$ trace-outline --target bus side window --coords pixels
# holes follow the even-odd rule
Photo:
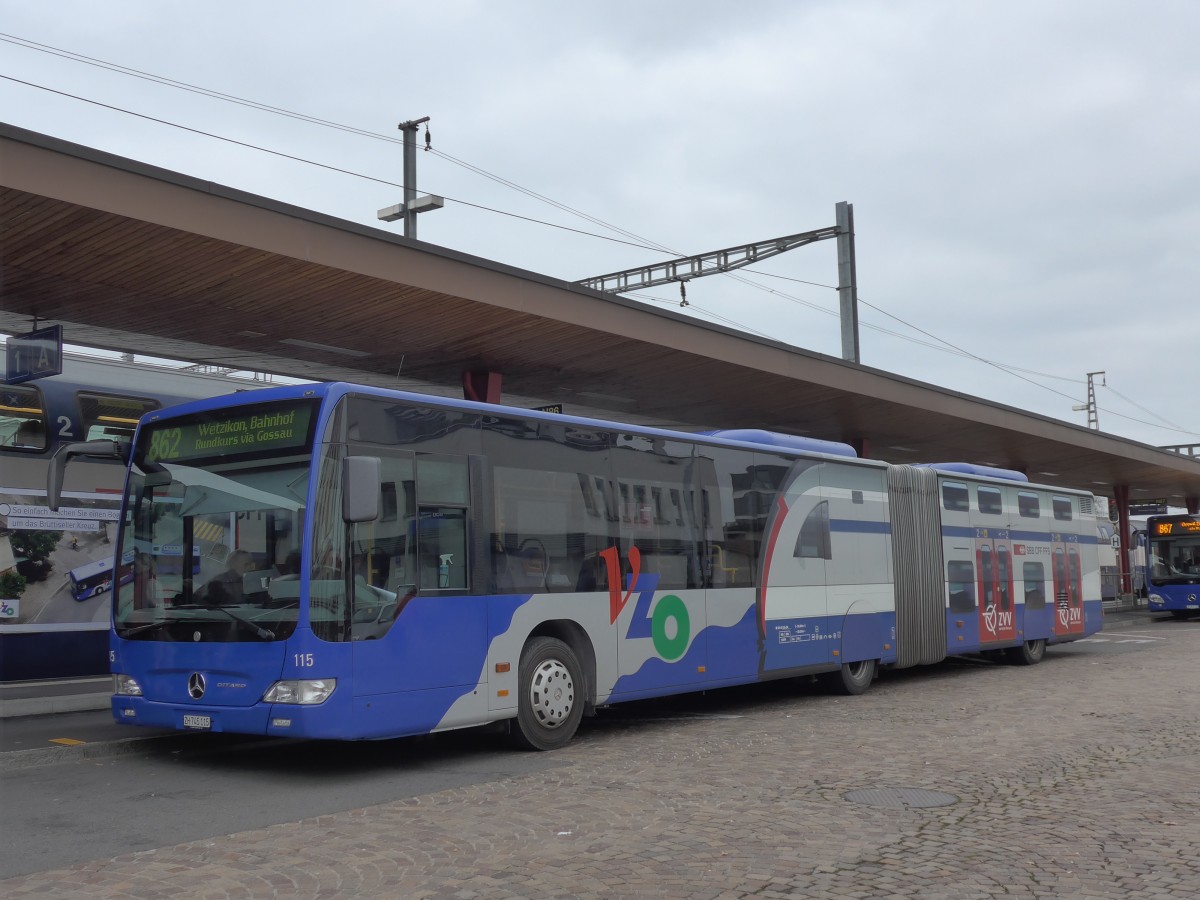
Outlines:
[[[942,486],[942,500],[943,508],[949,511],[965,512],[970,510],[969,493],[965,484],[946,482]]]
[[[1045,566],[1040,562],[1024,562],[1022,569],[1022,575],[1024,591],[1024,602],[1027,609],[1040,609],[1046,606]]]
[[[1020,516],[1026,518],[1040,518],[1040,499],[1038,494],[1026,491],[1018,491],[1018,511]]]
[[[466,591],[469,587],[468,573],[470,566],[467,549],[467,524],[470,494],[468,461],[466,457],[418,453],[417,458],[417,492],[418,512],[416,527],[416,542],[419,591],[449,590]]]
[[[992,487],[977,486],[977,501],[980,514],[999,515],[1003,513],[1002,494],[1000,490]]]
[[[462,508],[420,506],[418,518],[418,563],[419,575],[418,586],[421,591],[440,590],[466,590],[468,586],[468,565],[466,535],[466,510]]]
[[[974,567],[971,562],[961,561],[950,561],[947,565],[947,579],[950,610],[954,612],[969,612],[975,610],[975,588]]]
[[[1073,518],[1073,505],[1070,498],[1058,496],[1052,496],[1052,504],[1053,516],[1055,520],[1064,521],[1071,521]]]
[[[829,503],[826,499],[816,504],[803,523],[794,550],[794,556],[798,558],[818,558],[827,560],[832,558]]]

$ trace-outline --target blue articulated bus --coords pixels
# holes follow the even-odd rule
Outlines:
[[[1145,583],[1149,610],[1169,613],[1178,618],[1200,616],[1200,516],[1192,515],[1150,516],[1145,527],[1150,552],[1145,571]]]
[[[51,472],[50,496],[71,455],[129,455],[120,540],[125,553],[205,545],[200,572],[185,572],[163,603],[146,602],[137,577],[114,594],[111,645],[116,721],[158,727],[342,739],[388,738],[504,721],[518,746],[545,750],[567,743],[583,715],[616,702],[799,676],[818,676],[849,695],[866,691],[880,669],[935,663],[952,654],[981,652],[1030,665],[1050,646],[1099,631],[1102,613],[1094,497],[1086,493],[1034,485],[1015,472],[970,465],[895,466],[857,458],[850,446],[752,430],[691,434],[343,384],[287,387],[196,402],[144,416],[131,448],[105,443],[72,445]]]

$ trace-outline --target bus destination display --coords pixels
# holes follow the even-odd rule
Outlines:
[[[284,406],[264,407],[260,412],[234,414],[223,418],[208,417],[199,421],[187,421],[177,425],[151,426],[147,456],[148,461],[177,461],[233,454],[276,452],[302,448],[307,444],[313,410],[311,402]]]
[[[1184,519],[1172,521],[1162,521],[1154,523],[1154,536],[1165,536],[1191,534],[1200,534],[1200,519]]]

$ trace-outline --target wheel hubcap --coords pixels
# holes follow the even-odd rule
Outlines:
[[[539,723],[545,728],[555,728],[561,725],[569,716],[574,706],[574,684],[569,670],[558,660],[550,659],[542,662],[536,667],[531,678],[529,694],[530,708]]]

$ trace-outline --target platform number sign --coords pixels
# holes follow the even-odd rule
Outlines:
[[[9,337],[6,342],[6,384],[18,384],[49,376],[62,374],[62,325],[56,325],[31,332],[25,335]]]

